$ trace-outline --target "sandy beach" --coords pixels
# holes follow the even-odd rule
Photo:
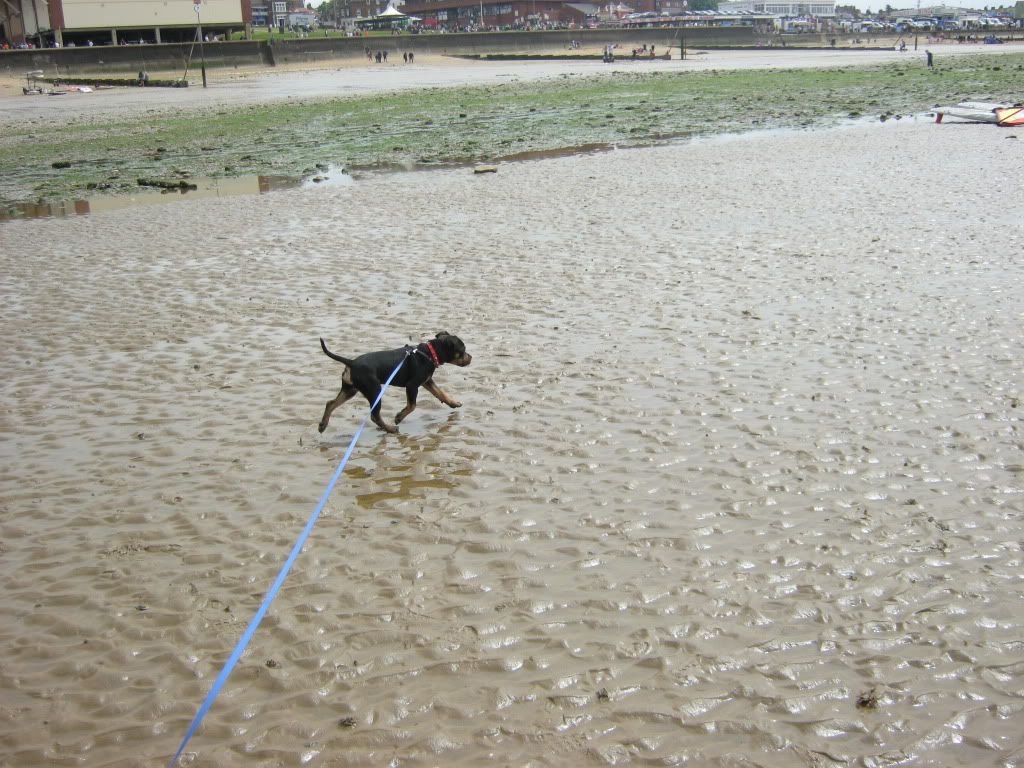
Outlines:
[[[315,425],[343,370],[319,351],[318,336],[343,355],[403,345],[445,329],[462,336],[475,360],[467,369],[441,368],[437,382],[465,405],[450,411],[425,392],[398,437],[368,430],[269,613],[182,760],[189,766],[888,766],[1024,766],[1024,470],[1022,357],[1024,197],[1012,191],[1024,173],[1024,135],[986,125],[934,125],[923,118],[808,132],[768,132],[503,165],[483,176],[466,169],[370,175],[351,184],[150,207],[0,224],[3,468],[0,478],[0,766],[157,766],[166,764],[293,545],[365,412],[362,401],[340,407],[323,436]],[[383,410],[391,418],[405,399],[391,391]]]

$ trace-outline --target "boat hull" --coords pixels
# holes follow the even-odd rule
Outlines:
[[[938,108],[935,110],[936,122],[941,123],[945,116],[965,121],[987,123],[1003,126],[1024,126],[1024,106],[995,103],[973,102],[962,102],[954,106]]]

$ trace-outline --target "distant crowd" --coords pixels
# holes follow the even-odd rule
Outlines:
[[[387,63],[388,59],[388,50],[379,50],[374,52],[367,46],[365,50],[367,61],[379,63]],[[414,63],[414,53],[410,51],[411,52],[403,52],[403,61],[408,64]]]

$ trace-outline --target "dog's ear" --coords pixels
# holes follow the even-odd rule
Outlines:
[[[441,331],[437,332],[435,337],[452,336],[450,335],[453,335],[446,331]]]

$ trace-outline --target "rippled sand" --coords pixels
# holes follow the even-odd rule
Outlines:
[[[380,176],[344,186],[0,226],[3,458],[0,474],[0,766],[149,766],[165,764],[294,543],[365,410],[354,401],[339,409],[322,437],[315,426],[342,370],[319,352],[318,335],[343,354],[395,346],[449,329],[467,341],[474,365],[440,371],[438,383],[466,405],[452,412],[425,393],[398,437],[368,430],[281,594],[187,751],[194,766],[637,766],[1024,766],[1024,442],[1022,405],[1024,144],[996,127],[902,123],[805,134],[767,135],[508,165],[487,176],[461,170]],[[404,402],[397,390],[384,401],[389,416]]]

